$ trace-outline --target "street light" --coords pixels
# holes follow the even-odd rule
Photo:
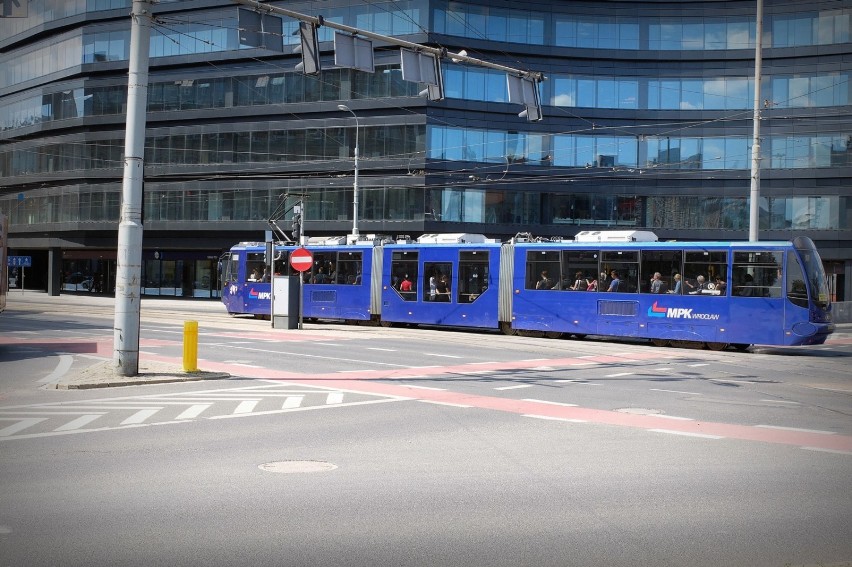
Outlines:
[[[354,242],[357,242],[359,233],[358,226],[358,187],[359,165],[358,161],[359,153],[358,140],[359,142],[359,123],[357,115],[347,105],[342,104],[338,105],[338,110],[346,111],[352,114],[356,122],[356,130],[354,154],[354,172],[353,195],[353,219],[352,238]]]

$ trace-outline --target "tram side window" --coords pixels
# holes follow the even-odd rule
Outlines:
[[[350,285],[360,285],[362,282],[362,263],[363,254],[359,251],[354,252],[340,252],[338,256],[337,271],[337,282],[341,284]]]
[[[451,302],[453,273],[452,272],[452,264],[448,262],[424,262],[423,283],[424,299],[428,301],[447,302]]]
[[[337,272],[337,266],[336,264],[337,256],[336,252],[321,252],[313,251],[313,263],[311,271],[310,278],[306,283],[317,284],[327,284],[336,282]]]
[[[489,262],[489,251],[461,251],[460,256],[459,267],[458,290],[457,298],[459,303],[472,303],[488,288]]]
[[[683,290],[685,294],[704,296],[727,296],[727,275],[728,263],[726,251],[714,251],[702,250],[700,251],[685,251],[684,258]]]
[[[273,276],[292,275],[298,273],[289,267],[289,251],[279,249],[275,251],[273,261]]]
[[[534,250],[527,252],[526,271],[526,288],[531,289],[544,290],[559,289],[559,283],[562,279],[560,275],[560,251],[548,251]]]
[[[262,279],[265,267],[265,252],[248,252],[246,255],[246,274],[245,272],[246,281],[251,282],[260,282]]]
[[[391,282],[392,286],[405,301],[417,301],[418,266],[419,254],[415,251],[394,251],[392,256],[391,273]]]
[[[683,252],[679,250],[642,250],[640,293],[681,293],[683,289],[678,289],[675,275],[682,273],[682,262]],[[659,284],[655,279],[656,273],[660,273]]]
[[[732,283],[733,287],[732,292],[733,296],[748,297],[781,297],[781,288],[783,253],[770,251],[735,251],[733,258]]]
[[[598,267],[599,251],[591,250],[569,250],[562,253],[562,278],[558,289],[576,291],[597,291]]]
[[[635,293],[638,289],[639,272],[638,255],[638,251],[601,251],[601,272],[607,276],[606,282],[599,282],[599,287],[603,291],[614,291],[622,293]],[[618,277],[618,284],[613,284],[615,272]]]

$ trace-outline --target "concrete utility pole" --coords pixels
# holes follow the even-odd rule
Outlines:
[[[144,156],[150,36],[152,0],[133,0],[127,102],[127,116],[121,214],[118,236],[114,331],[114,360],[119,376],[135,376],[138,372],[142,248],[143,232],[142,217]]]
[[[756,21],[755,75],[754,86],[753,131],[753,142],[751,164],[751,174],[750,197],[749,241],[756,243],[759,239],[759,211],[760,189],[760,146],[759,129],[761,100],[760,93],[761,81],[762,45],[763,0],[756,0],[757,4]]]

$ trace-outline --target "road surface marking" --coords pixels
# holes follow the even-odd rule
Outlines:
[[[836,450],[817,447],[803,446],[802,449],[805,450],[822,452],[836,454],[848,455],[852,455],[852,452],[848,451]]]
[[[545,420],[575,423],[587,423],[587,421],[585,420],[547,416],[538,415],[532,414],[522,414],[522,417],[532,418]]]
[[[793,431],[798,432],[819,434],[828,435],[834,435],[837,433],[829,431],[800,428],[779,426],[767,425],[756,425],[755,427],[761,428],[772,429],[787,431]]]
[[[332,392],[327,394],[326,405],[339,404],[343,402],[344,394],[341,392]]]
[[[649,429],[649,431],[653,432],[670,434],[684,436],[700,438],[711,439],[723,439],[724,437],[720,436],[698,433],[682,431],[671,430],[663,429]],[[654,417],[660,417],[659,415]]]
[[[662,392],[675,393],[693,395],[701,395],[703,394],[693,392],[681,391],[662,389],[655,388],[651,388],[650,391],[657,391]]]
[[[126,425],[142,423],[160,411],[161,408],[156,408],[154,409],[150,409],[140,410],[120,423],[122,425]]]
[[[427,356],[431,356],[447,358],[459,359],[464,358],[461,356],[451,355],[435,353],[422,353]]]
[[[87,425],[92,422],[99,418],[105,414],[88,414],[90,415],[85,415],[78,418],[69,422],[62,426],[53,430],[59,432],[66,431],[70,431],[82,428],[83,426]]]
[[[564,403],[545,400],[533,399],[523,399],[523,401],[538,403],[553,405],[565,407],[578,407],[578,404]]]
[[[617,377],[630,376],[636,374],[632,372],[624,372],[622,373],[618,373],[606,375],[603,377],[610,378]]]
[[[452,403],[433,400],[425,400],[421,399],[417,401],[431,404],[445,406],[460,408],[470,408],[473,406],[468,405]]]
[[[57,367],[47,376],[39,380],[38,383],[50,383],[58,381],[67,374],[73,363],[73,356],[69,355],[60,355]]]
[[[260,400],[243,400],[232,413],[236,414],[240,414],[251,413],[258,404]]]
[[[397,352],[397,350],[395,349],[384,348],[372,347],[367,347],[367,350],[381,351],[388,352]]]
[[[0,437],[5,437],[10,436],[29,427],[46,420],[48,418],[23,418],[25,419],[16,420],[15,424],[6,427],[0,430]],[[8,418],[0,418],[5,421]]]
[[[521,385],[517,385],[501,387],[493,388],[496,390],[501,391],[519,389],[532,387],[532,385],[527,384],[523,384]]]
[[[292,396],[287,396],[282,406],[282,409],[290,409],[300,407],[304,399],[304,396],[296,396],[290,395]]]
[[[191,419],[198,417],[204,411],[212,406],[212,404],[194,404],[185,410],[175,418],[176,420]]]

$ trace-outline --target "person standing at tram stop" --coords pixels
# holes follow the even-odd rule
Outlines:
[[[655,272],[651,280],[650,285],[650,293],[655,294],[660,294],[666,292],[666,284],[664,280],[662,280],[660,272]]]
[[[611,274],[612,279],[607,290],[609,292],[616,292],[619,290],[619,286],[621,282],[618,272],[612,269]]]

